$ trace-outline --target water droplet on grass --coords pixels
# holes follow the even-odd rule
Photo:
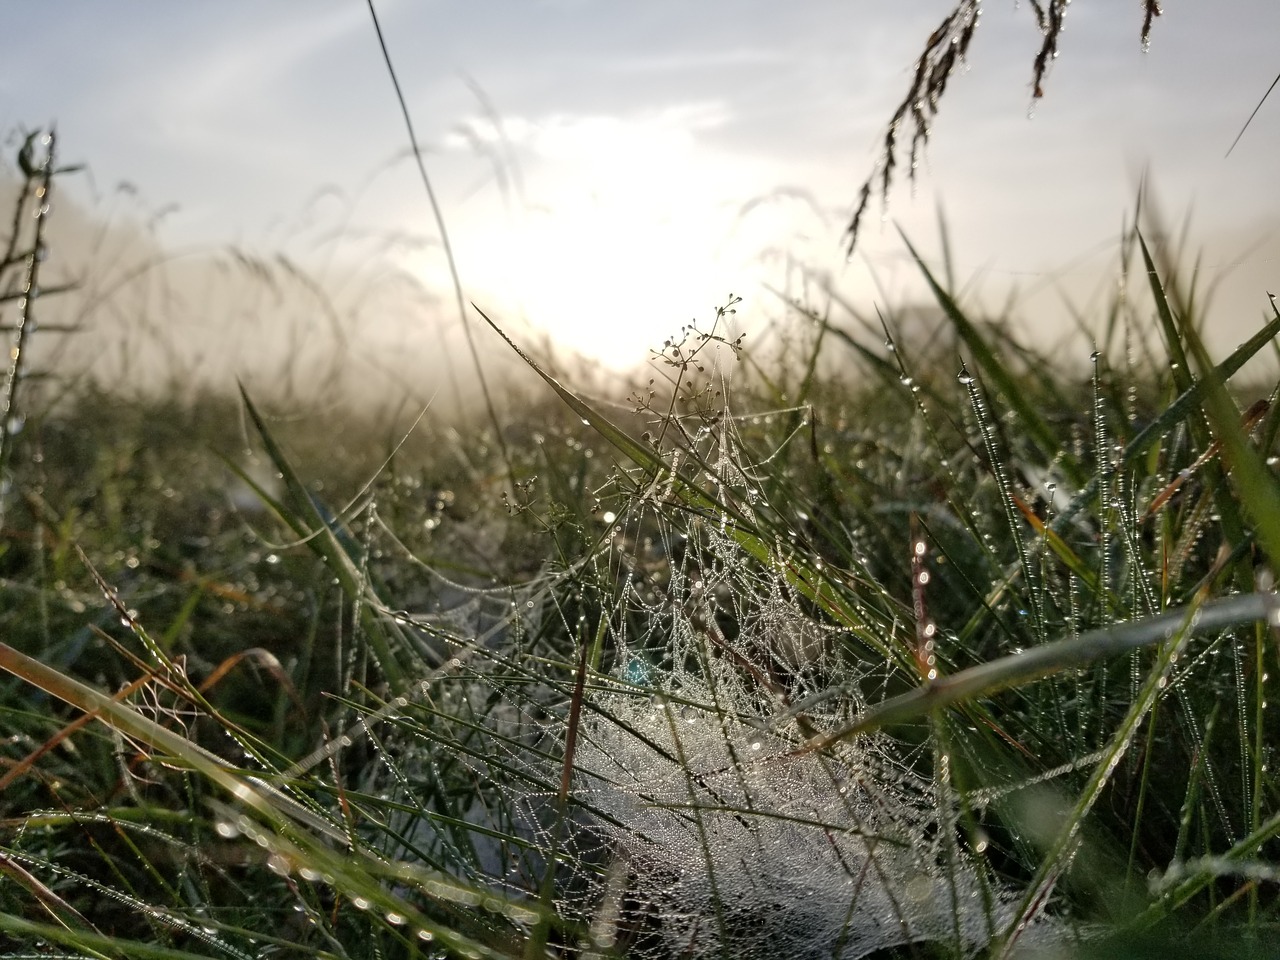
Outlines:
[[[267,868],[272,872],[280,876],[290,876],[292,865],[288,858],[278,853],[270,855],[266,862]]]

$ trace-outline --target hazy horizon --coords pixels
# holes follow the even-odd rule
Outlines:
[[[952,5],[812,4],[786,9],[761,3],[616,7],[580,0],[528,4],[378,3],[378,9],[453,242],[466,295],[506,327],[584,355],[605,370],[630,368],[692,317],[706,321],[731,292],[745,297],[741,320],[748,330],[783,311],[768,286],[807,294],[820,310],[826,283],[863,313],[925,299],[895,227],[899,225],[935,269],[942,269],[936,211],[945,210],[957,275],[975,309],[996,312],[1018,291],[1016,312],[1036,340],[1057,343],[1073,325],[1066,302],[1089,312],[1113,287],[1120,232],[1145,175],[1171,224],[1193,212],[1189,254],[1203,253],[1201,284],[1220,283],[1210,335],[1221,349],[1255,329],[1280,270],[1280,204],[1271,160],[1280,144],[1280,100],[1267,103],[1230,159],[1225,150],[1277,71],[1269,40],[1280,32],[1280,8],[1258,0],[1169,11],[1155,22],[1149,54],[1139,49],[1140,8],[1117,14],[1073,3],[1058,60],[1030,121],[1030,65],[1039,40],[1029,9],[987,9],[967,66],[951,80],[914,191],[900,176],[883,223],[875,200],[856,257],[846,265],[841,237],[858,188],[875,163],[880,139],[927,35]],[[95,216],[146,222],[158,257],[238,250],[344,280],[360,275],[363,349],[386,352],[395,380],[411,376],[414,363],[470,365],[432,221],[365,5],[354,3],[153,7],[66,2],[54,18],[27,6],[14,9],[5,51],[14,68],[0,88],[6,130],[56,120],[63,162],[87,162],[90,176],[64,178],[65,196]],[[296,348],[297,332],[224,352],[231,366],[265,350]],[[267,316],[261,294],[251,306],[207,297],[202,306],[229,316]],[[503,351],[478,324],[487,355]]]

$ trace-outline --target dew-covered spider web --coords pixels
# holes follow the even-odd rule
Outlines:
[[[1116,470],[1103,412],[1096,410],[1097,466],[1082,442],[1072,452],[1108,507],[1084,518],[1065,513],[1066,485],[1050,467],[1032,468],[1026,441],[1005,432],[968,372],[958,382],[970,395],[966,437],[948,447],[924,418],[906,428],[901,450],[849,433],[834,463],[848,464],[847,495],[865,502],[836,533],[846,541],[832,563],[815,543],[819,523],[808,500],[788,501],[783,447],[807,431],[805,410],[784,410],[770,446],[748,436],[725,408],[681,421],[668,415],[646,438],[663,467],[617,466],[611,474],[612,499],[582,541],[517,589],[465,588],[430,570],[443,604],[401,618],[436,665],[410,696],[363,725],[378,747],[361,788],[387,805],[378,852],[391,860],[415,860],[555,916],[523,931],[569,956],[861,958],[883,951],[968,956],[994,944],[1013,949],[1082,935],[1060,886],[1085,841],[1077,828],[1109,788],[1142,800],[1137,819],[1107,813],[1092,848],[1130,865],[1107,865],[1126,890],[1134,877],[1184,876],[1184,864],[1235,844],[1251,811],[1221,798],[1226,769],[1254,792],[1245,749],[1239,764],[1205,750],[1217,720],[1190,695],[1223,690],[1211,703],[1245,702],[1246,648],[1229,630],[1162,655],[1103,658],[971,703],[869,731],[841,734],[881,704],[949,674],[1186,602],[1213,558],[1192,539],[1153,563],[1137,510],[1169,509],[1168,471],[1200,454],[1178,446],[1155,477]],[[1258,732],[1237,704],[1234,728],[1243,744]],[[1137,751],[1135,734],[1150,715],[1150,732]]]
[[[646,485],[606,532],[587,565],[555,570],[516,592],[474,591],[466,602],[439,613],[409,618],[452,653],[402,712],[411,721],[390,735],[366,788],[390,793],[406,807],[393,821],[388,856],[426,859],[518,897],[549,897],[564,924],[552,938],[580,955],[858,958],[899,945],[933,943],[947,953],[965,954],[989,942],[1011,919],[1018,891],[971,852],[945,756],[927,736],[913,745],[876,732],[815,751],[813,738],[846,726],[888,693],[894,668],[855,635],[880,630],[911,636],[912,626],[880,596],[868,596],[860,632],[835,625],[789,579],[790,547],[779,541],[754,554],[742,541],[742,527],[755,517],[749,494],[754,486],[726,430],[706,445],[721,483],[710,500],[680,504],[677,479]],[[424,792],[460,798],[442,812],[411,809]],[[706,505],[734,501],[734,521]],[[410,729],[419,745],[396,743]],[[565,781],[564,757],[572,749],[572,769]]]
[[[871,735],[824,754],[806,750],[805,743],[818,731],[838,729],[865,707],[841,650],[840,633],[816,623],[780,585],[781,577],[744,565],[738,545],[712,525],[668,584],[665,610],[649,609],[653,632],[621,650],[620,675],[639,687],[598,692],[576,758],[580,793],[590,805],[606,814],[589,828],[627,871],[615,890],[604,889],[598,938],[607,941],[630,935],[628,925],[646,927],[655,955],[859,957],[889,946],[928,939],[969,949],[990,939],[1010,897],[972,862],[954,840],[938,785],[912,771],[909,761],[888,739]],[[737,625],[732,639],[717,622]]]

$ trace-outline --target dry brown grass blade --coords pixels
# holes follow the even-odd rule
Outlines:
[[[27,890],[41,905],[58,924],[69,928],[68,919],[72,919],[82,927],[97,932],[97,928],[72,906],[15,860],[4,853],[0,851],[0,875],[4,875]]]
[[[279,824],[290,820],[301,823],[344,845],[348,839],[334,830],[330,824],[259,779],[242,775],[240,771],[205,748],[144,715],[134,708],[31,657],[0,641],[0,668],[97,719],[131,742],[144,744],[152,750],[180,761],[229,793],[242,808],[253,811],[272,823]]]
[[[13,764],[0,780],[0,791],[4,790],[19,778],[31,770],[38,761],[71,736],[98,718],[96,713],[86,713],[67,724],[51,737],[25,757]],[[134,681],[116,693],[113,698],[121,702],[153,679],[153,675],[146,675]]]
[[[1140,522],[1145,522],[1153,517],[1183,485],[1192,475],[1220,453],[1222,448],[1222,440],[1213,441],[1194,463],[1180,472],[1152,501]],[[1256,401],[1242,416],[1241,428],[1247,433],[1251,432],[1262,420],[1270,408],[1270,403],[1266,398]]]
[[[238,665],[247,660],[252,661],[265,670],[280,684],[294,705],[305,718],[306,712],[305,707],[291,679],[276,656],[264,648],[256,647],[240,651],[226,658],[199,684],[198,691],[203,694],[210,690]]]
[[[575,678],[575,682],[570,704],[570,710],[567,725],[560,791],[558,801],[562,809],[567,805],[570,789],[580,723],[582,705],[584,696],[589,646],[583,643]]]

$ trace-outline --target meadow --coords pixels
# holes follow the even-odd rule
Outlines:
[[[1237,382],[1246,362],[1274,358],[1280,311],[1226,357],[1210,358],[1201,339],[1212,312],[1173,248],[1150,245],[1136,224],[1117,249],[1117,298],[1088,324],[1097,348],[1078,370],[1019,337],[1009,319],[971,316],[951,278],[905,244],[933,292],[937,329],[904,337],[907,304],[867,317],[849,304],[791,304],[782,350],[762,351],[730,331],[737,297],[656,347],[649,372],[608,395],[511,342],[539,389],[493,402],[460,425],[329,409],[314,418],[254,389],[132,395],[123,384],[50,376],[27,361],[40,338],[76,334],[36,325],[58,285],[41,284],[49,194],[60,177],[48,139],[26,139],[0,291],[11,343],[0,446],[0,957],[634,957],[1273,956],[1279,876],[1272,698],[1280,609],[1271,566],[1280,549],[1275,383]],[[501,344],[504,320],[474,311],[474,336]]]

